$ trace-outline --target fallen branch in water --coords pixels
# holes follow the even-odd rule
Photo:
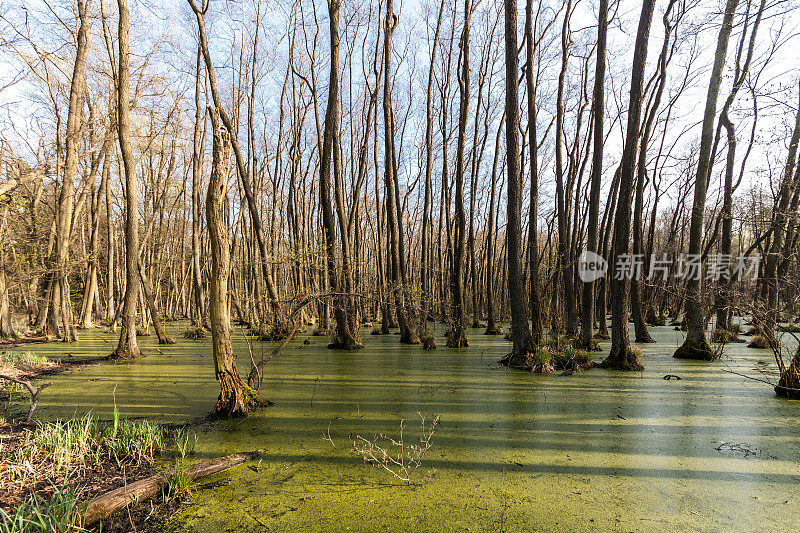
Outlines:
[[[131,484],[116,489],[106,493],[90,501],[86,508],[83,525],[91,526],[122,509],[134,501],[141,502],[156,496],[168,483],[174,473],[167,472],[157,474]],[[183,474],[194,480],[240,465],[250,458],[252,454],[235,454],[201,462],[186,468]]]
[[[31,404],[26,419],[26,424],[30,424],[32,421],[33,414],[38,404],[39,394],[46,388],[53,384],[51,383],[46,383],[36,388],[33,385],[29,380],[16,378],[7,374],[0,374],[0,378],[16,384],[24,386],[28,391],[31,396]]]
[[[26,344],[41,343],[46,343],[52,340],[45,336],[40,336],[38,337],[26,337],[7,339],[0,339],[0,346],[9,347],[14,347]]]

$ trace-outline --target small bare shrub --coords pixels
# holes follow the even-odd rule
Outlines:
[[[370,440],[358,435],[353,442],[353,452],[363,458],[364,462],[385,470],[405,483],[411,485],[413,475],[421,465],[425,455],[432,445],[432,439],[440,419],[439,415],[434,416],[430,423],[426,425],[426,418],[418,412],[421,420],[421,431],[417,444],[405,444],[405,419],[400,421],[400,436],[396,439],[383,434],[376,435]],[[435,473],[435,469],[427,474],[423,484]]]

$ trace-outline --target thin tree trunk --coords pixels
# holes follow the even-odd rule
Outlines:
[[[413,311],[407,304],[407,296],[402,265],[400,235],[401,229],[399,225],[396,192],[396,171],[394,139],[395,128],[392,109],[392,72],[391,68],[392,48],[392,34],[398,22],[393,10],[393,0],[387,0],[384,24],[385,33],[383,58],[384,66],[384,87],[383,104],[385,131],[384,135],[385,145],[384,159],[385,209],[389,242],[389,268],[396,309],[396,313],[400,330],[400,342],[410,344],[418,344],[420,340],[413,321]]]
[[[519,161],[520,154],[518,133],[519,125],[518,85],[517,8],[517,0],[505,0],[505,79],[506,99],[505,103],[506,123],[506,152],[508,185],[507,198],[507,234],[508,289],[511,311],[511,333],[513,345],[511,353],[500,361],[506,365],[522,367],[527,364],[528,357],[533,348],[533,344],[528,324],[528,313],[527,296],[523,282],[521,212],[523,191]]]
[[[455,217],[456,217],[453,261],[451,265],[451,276],[450,280],[452,300],[452,307],[451,328],[447,335],[447,347],[454,348],[468,347],[468,341],[464,332],[466,327],[465,318],[463,284],[463,265],[465,252],[466,234],[466,221],[464,205],[464,156],[469,104],[469,37],[470,19],[472,7],[470,0],[464,0],[464,23],[461,36],[460,49],[461,68],[458,75],[459,91],[459,115],[455,180]]]
[[[604,96],[606,41],[608,25],[608,0],[600,0],[598,12],[598,29],[595,76],[592,100],[594,123],[592,164],[587,227],[586,248],[587,254],[598,254],[598,226],[600,194],[602,184],[604,137]],[[583,279],[583,293],[580,343],[586,349],[592,349],[594,345],[593,340],[593,334],[595,303],[595,289],[594,278]],[[604,314],[600,319],[605,320]]]
[[[138,184],[134,156],[130,144],[129,130],[130,124],[129,53],[129,14],[127,0],[118,0],[119,14],[118,40],[119,52],[119,71],[117,79],[117,91],[118,135],[126,185],[126,269],[126,289],[123,313],[123,323],[118,346],[111,355],[116,358],[124,359],[133,358],[141,355],[136,336],[136,312],[139,294],[138,266],[139,260],[139,232]]]
[[[230,270],[230,246],[223,213],[223,202],[227,193],[227,179],[230,154],[229,134],[220,122],[217,111],[213,110],[211,114],[213,133],[213,155],[212,168],[206,200],[206,216],[210,239],[212,262],[212,270],[210,279],[209,306],[216,380],[220,383],[220,394],[211,415],[230,419],[235,416],[244,416],[261,402],[257,392],[244,383],[239,375],[231,341],[231,331],[228,298],[228,282]]]
[[[628,254],[630,237],[631,197],[635,172],[642,103],[643,83],[649,35],[655,0],[644,0],[638,27],[633,61],[626,135],[620,168],[620,186],[614,225],[613,251],[610,257],[620,257]],[[628,319],[629,286],[627,274],[621,276],[614,272],[611,277],[612,333],[612,345],[609,355],[602,363],[603,367],[624,370],[643,370],[637,353],[630,348]],[[609,261],[613,268],[617,261]]]
[[[335,250],[336,246],[336,230],[331,199],[331,165],[336,176],[340,171],[338,161],[339,139],[339,38],[340,0],[328,0],[331,49],[331,60],[329,86],[320,168],[320,181],[319,185],[320,201],[325,237],[326,259],[326,270],[329,288],[334,295],[334,316],[336,324],[333,340],[329,347],[352,350],[363,347],[358,337],[358,330],[352,328],[347,315],[349,295],[339,295],[340,286],[336,268]],[[347,235],[343,234],[339,236],[346,243]],[[347,263],[346,252],[343,259]]]
[[[711,162],[710,158],[713,140],[714,121],[728,44],[738,0],[727,0],[722,25],[719,33],[713,66],[710,78],[701,134],[699,155],[694,192],[694,201],[691,214],[690,237],[688,254],[699,259],[702,252],[705,207]],[[709,360],[714,359],[714,353],[706,339],[701,284],[702,271],[695,276],[690,275],[686,285],[685,319],[687,326],[687,335],[685,341],[674,353],[674,357],[683,358]]]

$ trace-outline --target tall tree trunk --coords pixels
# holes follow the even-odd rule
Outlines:
[[[539,194],[537,117],[536,100],[537,89],[533,71],[535,44],[533,13],[533,0],[526,0],[525,21],[526,61],[525,75],[528,98],[527,102],[530,158],[530,190],[528,251],[528,269],[530,277],[529,287],[530,295],[530,314],[532,326],[532,339],[535,346],[542,342],[543,335],[543,328],[540,287],[538,232],[538,198]]]
[[[627,256],[630,247],[631,199],[635,172],[642,103],[643,83],[649,36],[655,0],[644,0],[638,27],[633,60],[626,134],[620,169],[620,185],[614,225],[613,251],[611,257]],[[630,344],[628,320],[629,285],[627,275],[620,276],[615,273],[611,275],[612,343],[609,355],[602,363],[603,367],[624,370],[642,370],[643,367],[636,352],[631,349]],[[610,261],[613,269],[617,261]]]
[[[523,282],[522,239],[521,214],[523,190],[519,161],[520,154],[518,133],[519,125],[518,85],[517,8],[517,0],[505,0],[505,79],[506,99],[505,103],[506,123],[506,151],[508,188],[507,195],[507,234],[508,289],[511,311],[511,333],[513,345],[512,352],[500,361],[509,366],[526,366],[529,353],[534,349],[528,322],[527,296]]]
[[[131,148],[129,132],[130,124],[129,53],[129,14],[127,0],[118,0],[119,14],[118,32],[119,62],[117,81],[117,94],[118,136],[124,172],[126,189],[126,222],[125,226],[126,240],[126,289],[123,312],[123,322],[118,345],[111,357],[123,359],[133,358],[141,355],[136,336],[136,309],[138,304],[139,290],[138,268],[139,258],[139,232],[138,186],[134,155]]]
[[[485,268],[486,286],[487,326],[485,334],[490,335],[497,335],[502,333],[502,328],[496,324],[495,311],[495,297],[494,293],[495,273],[494,267],[495,257],[495,205],[498,170],[498,164],[502,134],[506,119],[505,111],[502,116],[497,130],[490,185],[490,193],[486,240]]]
[[[56,257],[54,278],[51,288],[50,312],[58,335],[65,341],[74,340],[74,333],[71,329],[70,321],[71,309],[70,297],[67,283],[71,222],[73,214],[74,192],[74,184],[79,162],[79,149],[86,83],[86,61],[89,45],[88,41],[90,20],[88,12],[90,0],[78,0],[77,8],[80,22],[77,33],[77,48],[70,89],[66,137],[66,152],[63,179],[60,187],[55,250]]]
[[[105,197],[106,219],[107,246],[106,250],[108,269],[107,275],[106,316],[112,331],[116,331],[116,311],[115,290],[116,286],[115,265],[115,233],[113,230],[113,222],[110,187],[107,187]],[[104,168],[104,172],[110,173],[110,164]],[[108,175],[104,179],[109,180]]]
[[[98,282],[99,258],[98,249],[100,217],[100,207],[106,192],[110,172],[108,168],[110,164],[108,156],[113,140],[109,134],[97,159],[97,165],[102,156],[103,163],[100,186],[96,193],[93,192],[91,211],[91,227],[89,253],[87,264],[87,271],[84,295],[79,323],[84,328],[92,327],[95,303],[99,291]],[[90,182],[93,186],[96,167],[90,174]]]
[[[202,159],[201,122],[206,117],[200,104],[201,80],[201,70],[202,52],[198,43],[196,63],[194,104],[195,102],[195,119],[193,131],[192,178],[192,284],[194,299],[194,305],[190,315],[195,325],[202,325],[206,316],[202,285],[202,272],[200,259],[201,253],[201,175]]]
[[[608,23],[608,0],[600,0],[598,12],[598,29],[595,76],[592,101],[593,125],[593,146],[586,243],[587,254],[598,254],[598,226],[600,194],[602,183],[604,139],[604,94],[606,42]],[[594,279],[584,279],[581,321],[581,330],[580,343],[586,349],[591,349],[593,345],[593,334],[595,303],[595,288]],[[606,320],[604,314],[600,320]]]
[[[699,157],[695,182],[694,201],[691,213],[690,238],[688,254],[699,259],[702,252],[705,208],[711,161],[710,160],[714,131],[714,122],[727,49],[738,0],[727,0],[722,25],[719,33],[713,66],[710,78],[701,132]],[[687,326],[687,335],[685,341],[676,351],[674,357],[681,358],[710,360],[714,359],[714,353],[706,339],[702,295],[702,271],[696,276],[690,276],[686,283],[685,319]]]
[[[454,348],[468,347],[468,341],[464,332],[466,326],[465,320],[463,281],[463,268],[466,238],[466,221],[464,205],[464,156],[469,104],[469,37],[470,19],[472,7],[470,0],[464,0],[464,21],[460,44],[460,52],[461,68],[458,74],[459,92],[459,115],[455,180],[455,217],[456,217],[453,261],[451,265],[451,275],[450,279],[452,302],[451,328],[447,335],[447,347]]]
[[[8,288],[6,280],[5,263],[5,252],[4,247],[0,251],[0,339],[4,339],[16,337],[11,318],[8,294]],[[5,229],[10,205],[6,203],[3,208],[3,214],[0,220],[0,241],[4,242],[5,234]],[[1,165],[3,160],[0,160]]]
[[[659,55],[657,71],[658,77],[657,85],[647,110],[645,122],[642,128],[636,176],[636,185],[633,216],[633,257],[645,257],[640,267],[642,270],[631,277],[631,319],[634,325],[635,337],[635,343],[655,343],[648,331],[645,321],[645,296],[642,278],[648,274],[645,267],[649,264],[649,260],[644,253],[643,218],[645,213],[644,200],[644,190],[649,181],[646,165],[647,161],[648,146],[657,115],[667,78],[667,67],[672,29],[669,19],[675,0],[670,0],[662,19],[664,24],[664,35],[663,44]],[[654,204],[653,208],[654,214],[657,208]]]
[[[554,317],[556,324],[560,326],[562,318],[566,323],[564,331],[569,335],[575,335],[577,331],[576,303],[573,282],[573,268],[569,255],[570,225],[568,209],[570,205],[568,192],[565,187],[564,178],[565,174],[562,143],[564,127],[564,88],[568,65],[569,51],[571,40],[570,20],[573,9],[573,0],[568,0],[565,11],[561,37],[561,68],[559,73],[556,103],[555,153],[556,167],[556,206],[558,229],[558,245],[557,266],[558,286],[561,293],[562,310],[556,309],[556,313],[561,312],[561,316]]]
[[[253,187],[253,181],[247,169],[247,165],[240,149],[236,134],[230,134],[230,140],[235,158],[238,172],[244,190],[252,226],[252,230],[255,235],[260,255],[260,261],[262,274],[270,300],[273,314],[275,336],[282,336],[289,331],[282,312],[280,302],[270,266],[269,255],[266,244],[262,222]],[[205,9],[201,10],[193,0],[188,0],[190,5],[196,16],[198,22],[200,47],[203,54],[208,78],[214,104],[226,129],[230,132],[235,132],[234,124],[223,109],[208,43],[204,18]]]
[[[329,347],[352,350],[363,346],[358,338],[358,331],[351,328],[347,315],[349,295],[338,294],[341,289],[336,269],[336,230],[331,199],[331,165],[336,175],[341,171],[337,163],[339,147],[338,139],[339,135],[339,36],[340,0],[328,0],[331,49],[331,58],[328,99],[325,120],[322,155],[321,154],[319,191],[326,251],[326,269],[329,288],[334,295],[334,316],[336,324],[332,342]],[[345,240],[348,235],[344,234],[339,237]]]
[[[435,72],[434,70],[445,1],[441,0],[437,17],[436,27],[431,52],[428,77],[426,99],[426,127],[425,138],[426,160],[421,244],[421,279],[422,291],[420,325],[422,331],[427,331],[427,320],[433,300],[433,292],[430,261],[432,257],[431,249],[431,210],[433,159],[433,129],[434,125],[433,112],[433,100],[432,96]]]
[[[392,71],[391,67],[392,49],[392,36],[398,20],[393,11],[393,0],[387,0],[384,26],[385,32],[383,58],[384,66],[384,84],[383,105],[385,130],[384,137],[385,146],[384,159],[385,210],[389,240],[389,268],[396,309],[397,320],[400,327],[400,343],[418,344],[420,340],[413,319],[413,310],[407,304],[407,293],[402,266],[399,219],[399,213],[396,195],[396,155],[394,143],[395,128],[392,107]]]
[[[206,200],[206,216],[210,239],[212,262],[209,297],[210,303],[209,307],[216,380],[220,383],[220,392],[217,403],[212,411],[212,416],[227,418],[246,415],[249,411],[261,403],[257,392],[244,383],[239,375],[231,341],[231,331],[228,298],[228,282],[230,270],[230,246],[223,211],[223,202],[227,193],[227,179],[230,154],[229,134],[220,123],[217,110],[213,110],[211,114],[213,133],[213,155],[212,168]]]
[[[768,339],[774,340],[774,332],[778,314],[778,266],[782,262],[781,253],[787,231],[787,224],[793,215],[789,208],[793,194],[800,186],[800,167],[796,176],[794,171],[797,160],[798,146],[800,142],[800,106],[798,106],[793,133],[790,141],[789,150],[773,208],[772,220],[770,226],[771,238],[767,251],[767,255],[762,274],[762,292],[766,297],[766,309],[761,313],[762,317],[756,317],[759,326]]]

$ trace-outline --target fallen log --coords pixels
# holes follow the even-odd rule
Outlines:
[[[134,500],[141,502],[156,496],[167,484],[174,473],[168,472],[163,472],[116,489],[99,496],[88,503],[84,517],[84,527],[91,526],[124,508]],[[192,479],[199,479],[241,464],[250,458],[251,454],[233,454],[219,458],[205,461],[187,467],[185,471]]]

